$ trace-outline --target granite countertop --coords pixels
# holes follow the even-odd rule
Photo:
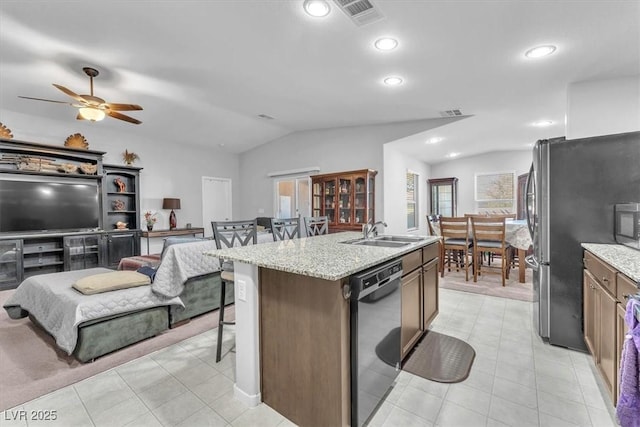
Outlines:
[[[609,264],[614,268],[634,281],[640,286],[640,251],[628,247],[623,245],[615,244],[605,244],[583,243],[582,246]]]
[[[206,252],[207,255],[224,258],[230,260],[252,264],[262,267],[313,277],[334,281],[346,277],[382,262],[396,258],[419,248],[438,241],[440,237],[426,236],[422,241],[395,248],[352,245],[339,243],[363,237],[361,232],[343,232],[333,234],[304,238],[210,251]]]

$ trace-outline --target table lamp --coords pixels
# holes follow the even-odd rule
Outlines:
[[[176,229],[177,224],[176,216],[174,210],[175,209],[180,209],[180,199],[176,198],[163,198],[163,209],[171,209],[169,220],[170,230]]]

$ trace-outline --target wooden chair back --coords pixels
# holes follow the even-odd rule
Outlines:
[[[490,216],[486,217],[478,216],[471,216],[472,231],[474,246],[479,247],[484,247],[483,243],[487,243],[494,249],[496,242],[500,242],[503,250],[506,246],[505,236],[506,232],[505,217],[496,217]]]
[[[217,249],[229,248],[237,246],[245,246],[251,244],[257,244],[257,220],[229,221],[220,222],[212,221],[212,226]]]
[[[440,232],[446,245],[447,239],[452,239],[469,241],[469,222],[468,218],[464,217],[441,217],[439,222],[440,226]]]
[[[321,216],[319,217],[305,217],[304,219],[306,234],[308,237],[320,235],[328,234],[328,216]]]
[[[276,218],[271,218],[271,229],[274,241],[278,241],[292,239],[300,237],[300,217],[294,218],[286,218],[282,219]]]

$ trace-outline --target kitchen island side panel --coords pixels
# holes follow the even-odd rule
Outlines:
[[[347,283],[347,279],[332,281],[264,268],[260,268],[260,334],[261,390],[263,401],[272,408],[299,426],[333,426],[348,425],[350,420],[349,315],[349,301],[343,298],[342,286]]]

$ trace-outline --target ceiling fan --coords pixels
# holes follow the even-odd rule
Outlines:
[[[18,96],[21,98],[42,101],[65,104],[78,108],[78,114],[76,118],[79,120],[99,121],[104,119],[107,115],[113,118],[126,121],[135,124],[143,123],[134,118],[118,112],[119,111],[125,111],[144,110],[141,106],[134,104],[108,103],[103,99],[94,95],[93,86],[93,78],[99,75],[99,71],[90,67],[83,67],[83,71],[90,77],[90,95],[79,95],[65,87],[57,84],[52,84],[58,89],[75,100],[75,103],[22,96]]]

